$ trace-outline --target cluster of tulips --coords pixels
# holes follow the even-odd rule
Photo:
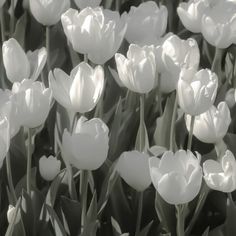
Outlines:
[[[233,193],[236,189],[235,128],[236,105],[235,80],[236,0],[143,1],[99,0],[0,0],[2,50],[0,92],[0,155],[1,181],[0,228],[0,235],[60,235],[64,236],[125,235],[145,236],[152,235],[178,235],[231,236],[236,235],[236,228],[231,218],[236,215]],[[221,200],[220,223],[213,209],[207,209],[207,203],[212,195]],[[194,227],[200,220],[202,214],[204,222],[198,231]],[[17,158],[25,163],[23,168],[15,164]],[[151,210],[150,216],[145,212]],[[212,217],[212,222],[206,217]],[[122,220],[128,222],[128,226]]]

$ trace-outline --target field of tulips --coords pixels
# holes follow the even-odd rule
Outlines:
[[[176,236],[236,236],[236,62],[236,0],[14,0],[0,0],[1,59],[0,64],[0,236]]]

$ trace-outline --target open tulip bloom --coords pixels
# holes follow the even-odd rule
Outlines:
[[[236,196],[236,57],[236,0],[168,0],[15,0],[0,0],[0,33],[2,45],[2,60],[0,70],[0,235],[15,236],[57,235],[86,236],[123,236],[127,235],[136,236],[170,235],[175,236],[235,236]]]

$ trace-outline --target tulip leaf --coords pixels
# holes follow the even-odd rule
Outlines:
[[[147,236],[151,227],[153,223],[153,221],[152,221],[142,229],[141,232],[138,233],[137,236]]]
[[[209,234],[209,227],[207,227],[207,228],[202,235],[203,236],[208,236]]]
[[[173,92],[172,94],[168,99],[166,103],[166,104],[163,115],[162,116],[157,118],[156,123],[156,127],[154,135],[154,140],[156,145],[166,147],[168,150],[170,146],[170,125],[171,123],[174,106],[175,99],[175,95]],[[175,143],[175,138],[174,141]]]
[[[141,122],[138,130],[137,136],[136,138],[135,149],[141,151],[139,152],[147,151],[149,148],[149,144],[147,131],[146,126],[144,122]]]
[[[96,192],[94,192],[93,197],[90,204],[87,214],[86,219],[86,225],[88,222],[92,222],[97,220],[97,196]]]
[[[236,206],[231,197],[230,196],[227,200],[226,209],[227,213],[227,217],[224,226],[225,226],[224,229],[225,235],[236,235],[236,226],[235,222],[236,216]],[[229,195],[231,194],[230,192]]]
[[[67,235],[65,229],[64,230],[63,226],[56,213],[51,206],[50,206],[46,204],[47,205],[45,205],[50,218],[50,220],[54,230],[56,236],[65,236]]]
[[[13,35],[13,39],[14,37],[23,48],[24,48],[25,36],[27,21],[27,13],[25,12],[18,20],[15,27],[15,31]]]
[[[113,229],[114,234],[117,235],[117,236],[122,234],[121,228],[120,227],[117,221],[112,217],[111,218],[111,222]]]

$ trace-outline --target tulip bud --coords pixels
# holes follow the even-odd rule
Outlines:
[[[201,30],[204,37],[210,44],[218,48],[225,48],[229,47],[232,43],[236,43],[235,36],[235,32],[236,22],[235,18],[236,6],[236,2],[234,1],[226,0],[228,1],[218,1],[210,7],[208,7],[205,11],[203,15],[202,20]]]
[[[1,169],[4,160],[6,156],[10,146],[10,129],[9,122],[7,118],[8,117],[1,117],[0,120],[0,167]]]
[[[143,3],[142,3],[137,7],[132,6],[128,14],[124,12],[123,16],[128,25],[125,37],[130,44],[132,43],[137,44],[148,45],[155,44],[166,31],[168,14],[167,8],[164,6],[157,7],[159,6],[153,1],[148,1]]]
[[[101,1],[102,0],[74,0],[74,1],[76,4],[78,8],[83,9],[87,7],[95,8],[96,7],[100,5]]]
[[[56,157],[50,156],[47,158],[46,156],[42,156],[39,161],[39,167],[40,175],[47,181],[52,181],[57,175],[60,171],[61,165],[61,161],[56,159]]]
[[[48,115],[50,109],[51,95],[51,89],[45,89],[43,83],[39,82],[34,82],[28,79],[24,79],[21,83],[14,83],[12,89],[14,102],[16,103],[19,110],[19,119],[22,125],[29,128],[34,128],[42,125],[45,121]]]
[[[29,0],[30,8],[32,14],[37,21],[41,24],[48,26],[54,25],[59,21],[62,14],[63,13],[70,8],[70,0],[52,0],[48,1],[42,0]]]
[[[197,195],[201,187],[202,179],[202,171],[200,165],[200,156],[198,153],[196,158],[191,151],[178,150],[175,154],[170,151],[166,151],[162,156],[161,160],[153,156],[149,161],[150,172],[153,185],[164,200],[170,204],[175,204],[175,205],[188,203],[194,199]]]
[[[156,84],[156,76],[155,78],[156,69],[155,56],[153,47],[149,46],[140,47],[139,45],[131,44],[127,53],[127,58],[120,53],[116,53],[115,58],[118,72],[120,80],[126,87],[132,91],[139,93],[147,93],[153,89]]]
[[[212,105],[214,103],[217,92],[218,82],[218,78],[216,74],[212,72],[208,69],[203,69],[195,73],[193,70],[193,72],[182,70],[178,83],[177,93],[180,107],[184,110],[185,113],[195,116],[200,114],[208,110]]]
[[[180,73],[183,68],[187,71],[197,70],[199,65],[200,58],[200,54],[199,50],[198,45],[195,39],[191,38],[184,40],[180,39],[177,35],[174,35],[170,33],[165,39],[161,45],[156,47],[156,57],[157,69],[160,74],[161,72],[161,77],[160,88],[163,93],[168,93],[176,89],[180,74]]]
[[[231,108],[235,105],[236,101],[235,98],[235,94],[236,90],[233,88],[229,89],[226,93],[225,97],[225,101],[227,104],[229,108]]]
[[[15,217],[16,217],[15,220],[15,224],[17,224],[20,220],[20,212],[18,209],[17,216],[15,216],[16,212],[16,208],[14,206],[10,205],[9,205],[8,209],[7,214],[8,223],[10,224],[14,218]]]
[[[117,171],[127,184],[129,185],[137,191],[144,191],[151,184],[151,180],[149,170],[149,157],[147,154],[138,152],[139,151],[132,151],[128,152],[123,152],[119,159],[116,167]]]
[[[105,10],[99,7],[94,9],[88,7],[79,12],[73,9],[70,9],[61,16],[61,19],[64,31],[68,39],[72,45],[74,50],[79,53],[88,54],[88,59],[97,64],[103,64],[107,61],[112,58],[119,48],[121,44],[126,30],[126,26],[125,22],[121,21],[119,13],[105,9]]]
[[[190,0],[187,2],[181,2],[178,7],[177,10],[178,15],[181,21],[185,28],[192,32],[196,33],[200,33],[201,31],[201,23],[202,17],[205,11],[209,6],[209,1],[207,0]]]
[[[51,71],[49,74],[49,83],[51,90],[52,88],[54,98],[63,106],[67,109],[77,112],[83,113],[92,110],[96,105],[102,93],[104,85],[104,72],[102,66],[96,66],[94,70],[88,63],[82,62],[76,67],[71,71],[71,75],[69,76],[60,69],[55,69],[53,73]]]
[[[3,55],[3,61],[7,76],[7,77],[12,83],[16,82],[20,82],[24,79],[30,79],[34,81],[36,80],[43,69],[45,65],[47,58],[47,52],[45,48],[44,47],[38,50],[32,51],[34,52],[29,51],[26,55],[19,43],[13,38],[8,39],[10,40],[4,42],[2,47]]]
[[[221,158],[220,162],[213,160],[208,160],[203,163],[203,169],[204,177],[205,181],[209,187],[210,188],[214,190],[216,190],[228,193],[233,191],[236,190],[236,163],[235,158],[232,152],[228,150],[224,153],[226,154]]]
[[[109,130],[105,123],[101,120],[97,118],[92,118],[94,119],[88,120],[82,116],[78,121],[75,130],[71,135],[65,128],[62,139],[62,151],[64,156],[68,159],[71,164],[79,169],[86,170],[94,170],[99,168],[103,164],[107,157],[108,149],[108,144],[109,140],[108,135]]]
[[[228,107],[226,103],[222,102],[218,104],[217,109],[215,106],[211,106],[208,111],[205,112],[195,117],[193,132],[194,136],[195,136],[201,141],[207,143],[216,143],[222,139],[226,134],[229,126],[231,122],[230,112]],[[191,118],[188,114],[186,117],[186,125],[188,130],[190,130],[190,123]]]

